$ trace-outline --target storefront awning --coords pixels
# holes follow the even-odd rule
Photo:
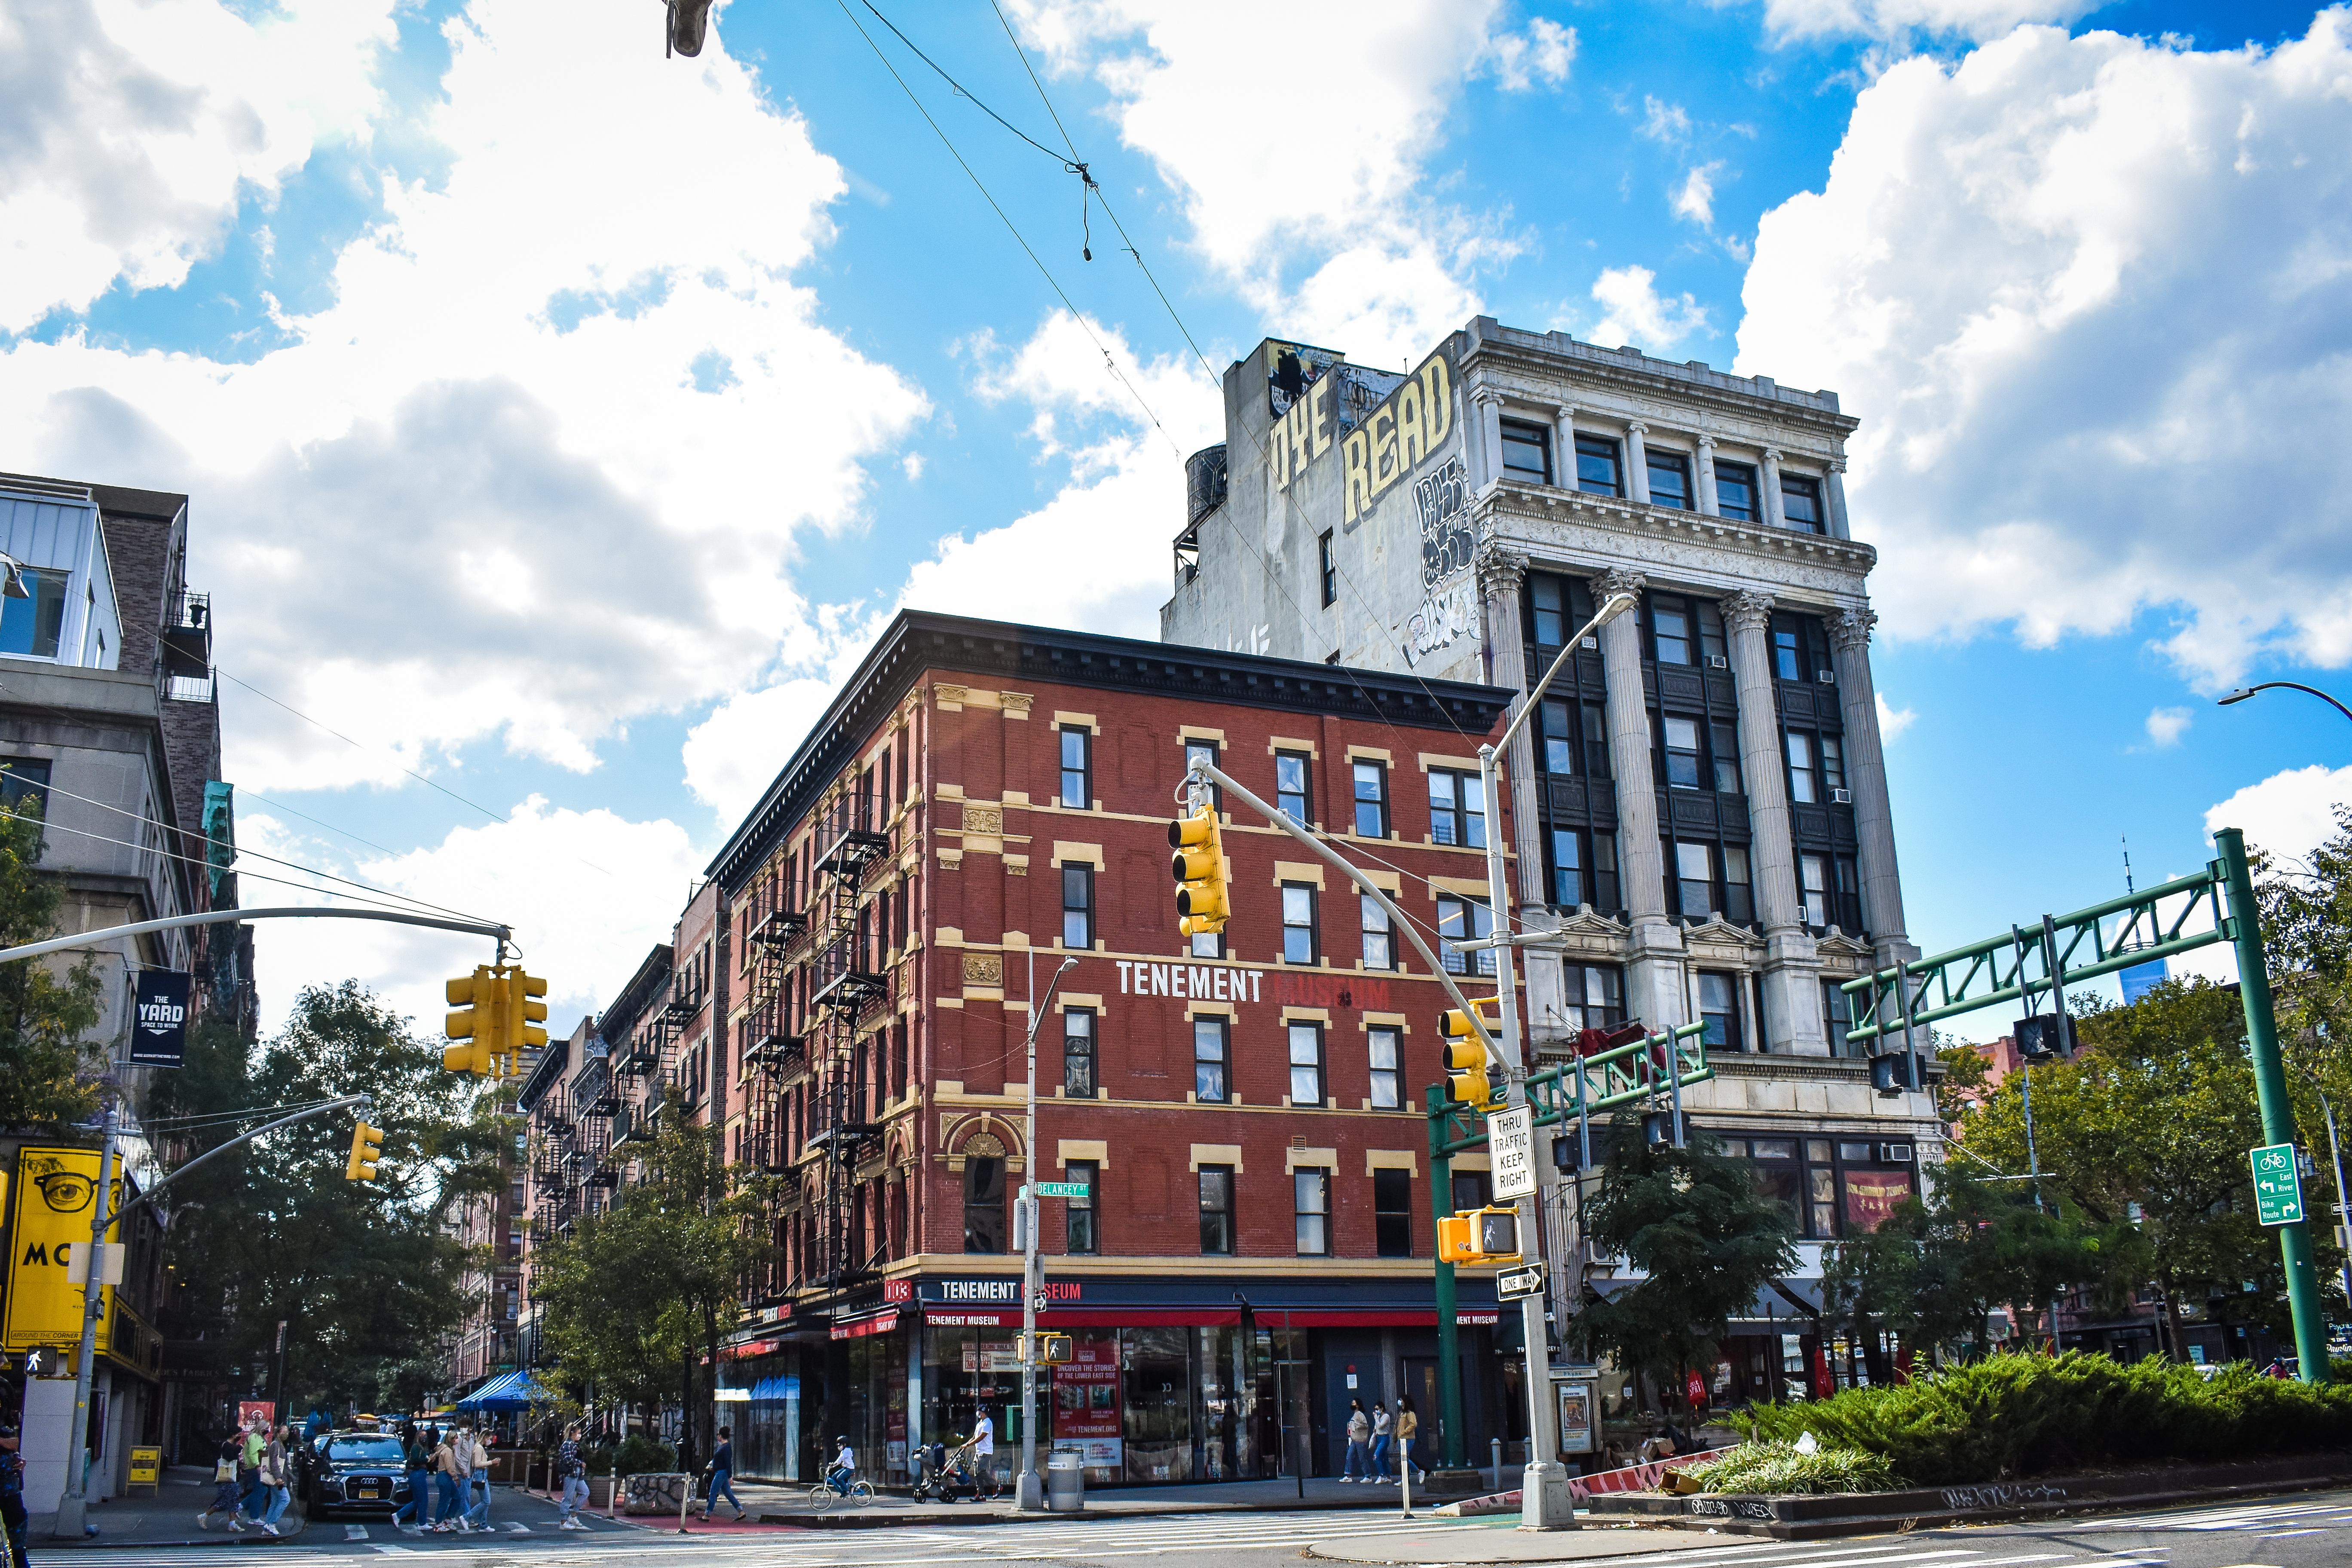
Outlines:
[[[893,1308],[887,1310],[832,1324],[828,1336],[835,1341],[866,1337],[895,1331],[901,1315],[898,1309]]]
[[[513,1411],[526,1409],[534,1405],[552,1405],[554,1396],[535,1383],[527,1373],[517,1371],[500,1374],[456,1403],[456,1408],[464,1411]]]

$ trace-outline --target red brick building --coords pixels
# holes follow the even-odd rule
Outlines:
[[[1010,1353],[1021,1321],[1011,1199],[1026,1180],[1085,1183],[1091,1196],[1042,1205],[1053,1326],[1077,1337],[1078,1361],[1057,1373],[1045,1437],[1086,1447],[1098,1483],[1274,1475],[1287,1429],[1318,1473],[1334,1469],[1347,1401],[1414,1394],[1433,1436],[1433,1208],[1422,1090],[1440,1077],[1437,982],[1345,881],[1268,824],[1228,813],[1224,833],[1235,910],[1223,940],[1177,935],[1165,830],[1190,748],[1204,747],[1254,792],[1328,830],[1426,928],[1484,929],[1486,835],[1510,832],[1479,801],[1475,752],[1504,711],[1492,689],[914,613],[893,624],[709,868],[718,890],[715,993],[728,1021],[716,1055],[730,1158],[785,1180],[775,1265],[725,1362],[740,1467],[761,1476],[808,1476],[817,1444],[845,1432],[882,1479],[904,1479],[909,1443],[964,1435],[983,1406],[1011,1440],[1020,1382]],[[1461,1312],[1473,1450],[1522,1420],[1494,1340],[1491,1287],[1465,1277]],[[1037,1030],[1037,1143],[1024,1141],[1025,1019],[1065,959],[1074,959]],[[1484,1178],[1457,1163],[1465,1199]]]

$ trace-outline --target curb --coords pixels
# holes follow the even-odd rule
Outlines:
[[[919,1528],[1012,1524],[1054,1521],[1075,1521],[1192,1517],[1235,1513],[1289,1513],[1362,1510],[1362,1503],[1353,1499],[1290,1500],[1276,1508],[1252,1502],[1225,1502],[1136,1506],[1060,1513],[1046,1511],[1026,1514],[986,1508],[935,1514],[902,1510],[863,1510],[814,1513],[754,1512],[751,1519],[758,1523],[820,1530],[863,1530],[898,1526]],[[1416,1488],[1416,1504],[1422,1496]]]

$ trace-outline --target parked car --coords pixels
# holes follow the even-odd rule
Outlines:
[[[395,1434],[344,1429],[322,1434],[311,1441],[304,1467],[304,1501],[310,1517],[362,1513],[388,1515],[410,1500],[402,1444]]]

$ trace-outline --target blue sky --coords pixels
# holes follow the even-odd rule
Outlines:
[[[2308,6],[2019,0],[1769,0],[1766,5],[1003,3],[1055,110],[1174,311],[1092,208],[1086,262],[1076,178],[952,94],[859,0],[731,0],[700,60],[663,60],[654,0],[165,0],[0,10],[0,466],[190,491],[196,581],[217,595],[230,764],[256,845],[516,922],[556,985],[559,1022],[614,991],[877,623],[904,602],[1150,636],[1181,497],[1177,455],[1214,437],[1215,397],[1175,318],[1217,369],[1267,333],[1400,362],[1472,313],[1838,390],[1863,424],[1851,476],[1857,532],[1880,548],[1878,668],[1914,937],[1931,950],[2120,890],[2122,838],[2145,880],[2196,866],[2219,804],[2259,839],[2302,850],[2352,781],[2352,727],[2294,693],[2219,710],[2214,694],[2256,676],[2340,683],[2352,652],[2352,534],[2343,442],[2352,305],[2352,23]],[[1062,137],[988,0],[881,6],[978,99],[1049,145]],[[424,1016],[452,955],[438,939],[314,934],[288,924],[260,939],[271,1016],[300,983],[357,972]],[[877,58],[878,44],[1087,321],[1081,329]]]

